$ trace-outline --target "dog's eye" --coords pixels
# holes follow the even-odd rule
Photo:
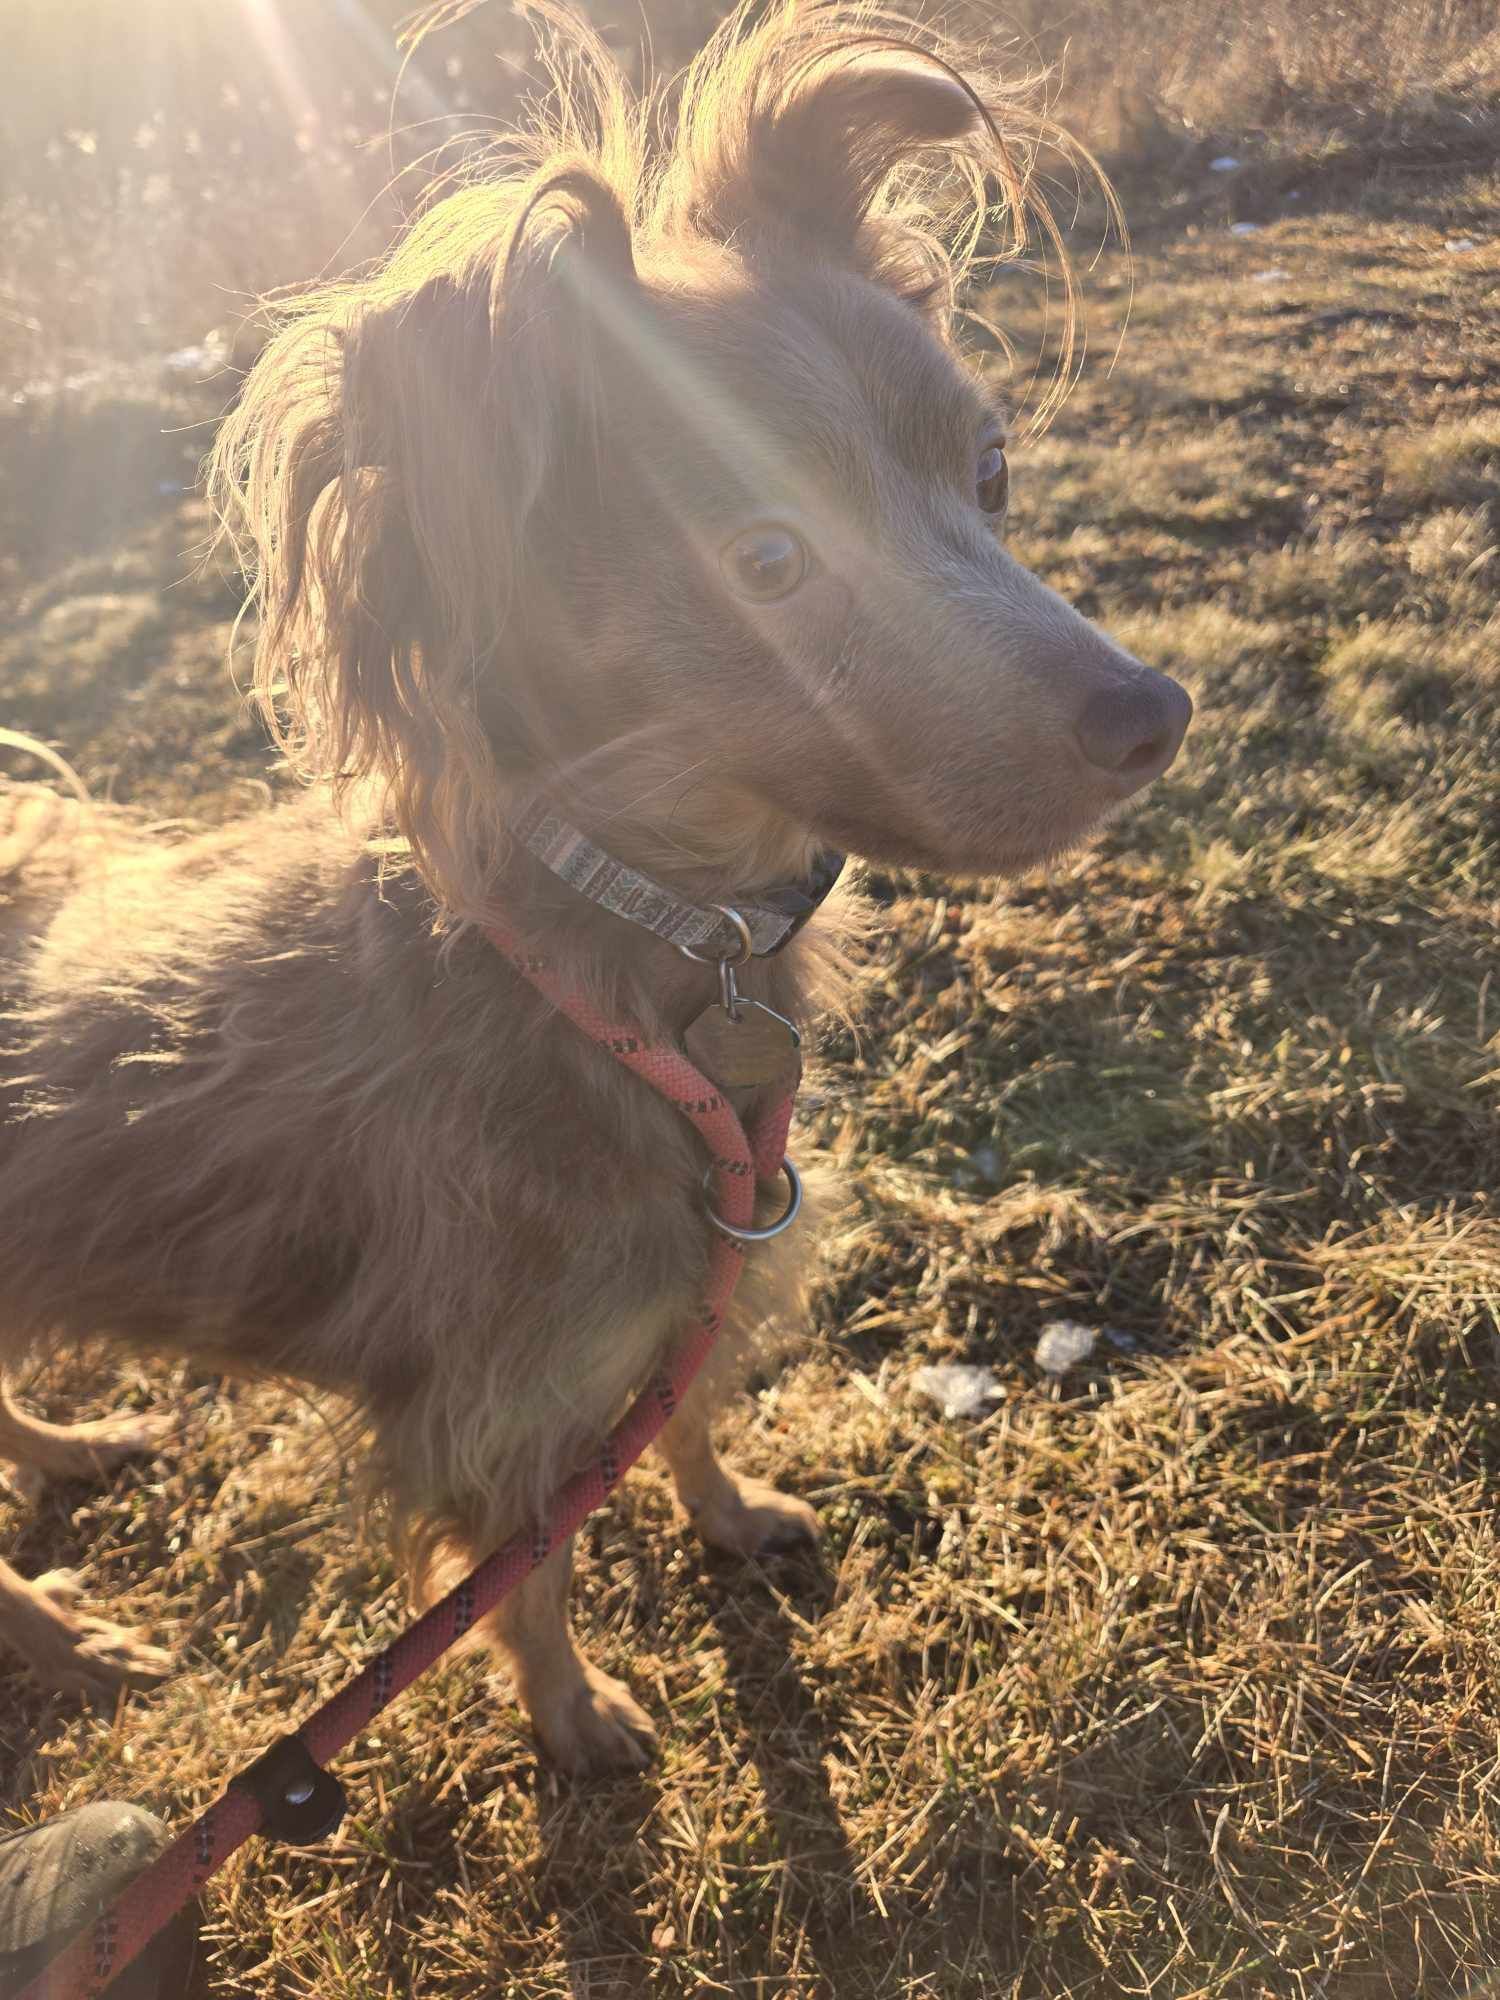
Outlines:
[[[720,563],[727,582],[739,595],[756,602],[770,602],[789,596],[803,580],[807,569],[807,552],[800,538],[786,526],[772,523],[760,525],[735,537],[721,552]]]
[[[999,446],[991,446],[979,458],[976,474],[978,504],[983,511],[990,514],[1002,513],[1007,503],[1009,478],[1007,457]]]

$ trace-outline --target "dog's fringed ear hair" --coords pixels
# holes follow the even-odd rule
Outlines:
[[[209,461],[210,492],[252,588],[248,609],[259,615],[254,694],[293,767],[342,791],[378,787],[446,917],[481,916],[496,863],[505,850],[502,761],[515,772],[540,752],[546,714],[520,665],[526,622],[519,582],[529,574],[528,533],[564,448],[559,439],[588,422],[588,343],[575,305],[583,272],[605,289],[633,284],[632,227],[622,199],[590,159],[553,156],[528,182],[477,183],[439,203],[412,229],[382,272],[303,299],[253,369]]]
[[[828,0],[811,6],[777,5],[768,14],[736,13],[689,70],[682,87],[674,157],[663,185],[659,213],[664,233],[695,234],[753,251],[794,237],[802,247],[859,270],[922,304],[945,304],[994,207],[988,190],[995,189],[1016,249],[1026,240],[1026,176],[995,108],[1018,93],[969,80],[938,38],[872,8]]]

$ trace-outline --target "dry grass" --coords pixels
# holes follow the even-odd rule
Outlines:
[[[1253,8],[1232,0],[1092,0],[1084,7],[1060,8],[1045,0],[1015,0],[1006,15],[1056,72],[1063,112],[1113,152],[1161,146],[1227,130],[1278,153],[1311,139],[1318,151],[1335,150],[1370,139],[1431,142],[1493,100],[1500,77],[1500,26],[1486,0],[1261,0]]]
[[[843,1160],[855,1209],[828,1252],[807,1342],[727,1423],[738,1460],[815,1500],[829,1530],[825,1557],[744,1573],[700,1553],[647,1470],[585,1534],[578,1618],[592,1648],[663,1720],[664,1761],[645,1778],[575,1790],[537,1767],[505,1692],[473,1657],[439,1669],[344,1760],[355,1811],[335,1843],[302,1856],[255,1849],[228,1868],[209,1903],[215,1991],[230,1996],[731,1996],[893,2000],[1144,1995],[1321,2000],[1487,1993],[1500,1960],[1500,1534],[1497,897],[1500,893],[1494,439],[1500,416],[1500,184],[1483,177],[1385,177],[1359,202],[1311,168],[1254,239],[1232,239],[1197,207],[1150,235],[1137,272],[1139,308],[1113,373],[1099,359],[1048,440],[1015,465],[1017,549],[1195,691],[1200,717],[1182,766],[1083,865],[994,894],[881,878],[887,918],[865,977],[865,1030],[829,1043],[826,1087],[805,1131]],[[186,1379],[180,1448],[108,1486],[0,1510],[27,1569],[82,1561],[95,1597],[175,1645],[183,1670],[165,1692],[98,1715],[0,1679],[4,1802],[23,1815],[114,1792],[182,1816],[395,1627],[402,1606],[384,1554],[355,1537],[323,1419],[290,1395]],[[191,498],[151,493],[121,518],[81,514],[27,547],[0,628],[6,722],[60,741],[94,784],[174,814],[242,808],[266,767],[224,684],[228,602],[215,582],[175,587],[202,524]],[[950,1423],[910,1392],[918,1365],[957,1358],[993,1367],[1005,1393],[988,1419]],[[1036,1332],[1059,1314],[1113,1331],[1059,1388],[1034,1366]],[[35,1385],[59,1413],[156,1399],[162,1384],[72,1372]],[[1037,301],[1009,280],[999,314],[1034,343]],[[1094,281],[1105,322],[1126,294],[1109,263]]]
[[[378,254],[399,215],[419,202],[431,164],[453,165],[537,88],[528,29],[516,10],[490,0],[431,38],[404,67],[392,33],[414,0],[8,0],[7,45],[18,80],[0,134],[0,379],[34,397],[61,380],[114,382],[118,366],[233,336],[261,293]],[[1252,218],[1308,157],[1343,163],[1361,182],[1493,158],[1500,143],[1500,32],[1489,0],[1079,0],[959,0],[956,14],[1008,48],[1013,73],[1047,73],[1047,91],[1065,125],[1104,155],[1132,192],[1137,222],[1157,197],[1163,172],[1192,174],[1194,199]],[[654,0],[643,10],[655,65],[666,73],[689,56],[724,9],[718,0]],[[638,62],[643,35],[636,9],[579,0],[628,63]],[[1225,147],[1244,164],[1224,178],[1206,169]]]
[[[1455,421],[1438,423],[1421,434],[1393,440],[1386,454],[1386,483],[1392,497],[1404,503],[1473,503],[1494,495],[1500,474],[1500,412],[1486,411]]]

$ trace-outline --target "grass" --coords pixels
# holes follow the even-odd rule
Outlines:
[[[1083,8],[1061,9],[1043,0],[1018,0],[1003,18],[1053,70],[1064,113],[1072,124],[1086,123],[1096,144],[1110,150],[1167,156],[1204,134],[1232,131],[1237,154],[1338,153],[1377,136],[1382,144],[1406,148],[1453,137],[1453,127],[1489,96],[1500,73],[1500,32],[1484,0],[1394,0],[1379,6],[1352,0],[1265,0],[1251,8],[1230,0],[1180,0],[1168,11],[1149,0],[1092,0]]]
[[[1404,503],[1475,503],[1493,497],[1500,472],[1500,416],[1491,410],[1453,422],[1439,422],[1422,435],[1394,440],[1385,457],[1385,482],[1392,498]]]
[[[1130,328],[1112,369],[1105,332],[1127,295],[1118,261],[1100,266],[1095,360],[1050,436],[1015,460],[1015,547],[1133,646],[1190,681],[1200,714],[1181,765],[1080,864],[992,892],[891,875],[858,1035],[832,1035],[804,1133],[842,1161],[852,1210],[824,1251],[812,1317],[784,1370],[737,1404],[724,1425],[738,1462],[813,1499],[827,1527],[825,1556],[743,1572],[704,1554],[676,1522],[658,1472],[638,1473],[583,1536],[577,1618],[597,1658],[629,1679],[663,1724],[662,1764],[642,1779],[573,1788],[538,1766],[506,1692],[472,1656],[440,1666],[343,1761],[355,1806],[338,1840],[303,1855],[256,1849],[232,1863],[209,1898],[213,1984],[222,1995],[386,2000],[386,1996],[832,1996],[832,2000],[1356,1999],[1488,1993],[1500,1961],[1500,1340],[1497,704],[1500,184],[1485,171],[1350,179],[1309,165],[1252,239],[1231,238],[1209,197],[1146,217]],[[20,1816],[114,1793],[183,1817],[397,1626],[401,1589],[381,1549],[356,1537],[323,1417],[291,1394],[189,1376],[177,1383],[183,1435],[162,1462],[2,1511],[23,1568],[82,1561],[95,1599],[174,1645],[182,1670],[162,1693],[95,1713],[0,1679],[3,1801]],[[140,455],[129,507],[72,513],[11,559],[0,642],[6,722],[62,743],[92,785],[169,815],[241,811],[275,779],[223,670],[232,600],[214,578],[183,583],[202,514]],[[950,1422],[910,1389],[919,1366],[952,1359],[987,1364],[1003,1392],[983,1419]],[[79,1413],[174,1393],[141,1371],[104,1379],[77,1367],[33,1384],[41,1407]],[[1036,1335],[1055,1316],[1110,1331],[1058,1384],[1035,1366]],[[1009,279],[995,304],[1026,345],[1042,339],[1036,300]],[[171,423],[202,413],[174,388]]]

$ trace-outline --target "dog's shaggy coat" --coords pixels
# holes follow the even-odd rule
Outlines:
[[[12,793],[12,1006],[0,1068],[0,1356],[102,1337],[230,1368],[285,1372],[351,1398],[416,1567],[501,1540],[589,1451],[687,1316],[707,1260],[700,1143],[683,1120],[550,1011],[483,937],[485,914],[500,909],[609,1010],[669,1039],[714,995],[713,973],[561,888],[507,838],[507,822],[537,795],[696,902],[734,901],[804,872],[820,845],[971,874],[1018,869],[1058,851],[1172,760],[1187,720],[1182,691],[1125,656],[1003,553],[986,514],[1004,503],[1001,419],[951,346],[954,287],[995,194],[1018,247],[1025,235],[1025,136],[1018,106],[931,36],[842,1],[734,16],[666,104],[635,104],[596,41],[549,15],[557,86],[550,115],[417,221],[380,271],[302,298],[253,371],[216,444],[211,486],[252,577],[259,695],[290,755],[319,784],[303,802],[168,846],[117,832],[102,852],[61,805],[37,838],[38,794]],[[573,1766],[639,1757],[652,1731],[626,1690],[578,1657],[565,1627],[566,1552],[493,1621],[544,1743]],[[747,1552],[813,1528],[810,1510],[717,1464],[706,1415],[757,1321],[796,1290],[795,1253],[782,1242],[755,1253],[718,1365],[663,1439],[681,1498],[708,1539]],[[0,1565],[6,1630],[54,1681],[151,1675],[161,1656]],[[803,1022],[833,995],[855,907],[847,894],[743,986]],[[2,1405],[0,1452],[65,1471],[140,1441],[127,1427],[65,1432]]]

